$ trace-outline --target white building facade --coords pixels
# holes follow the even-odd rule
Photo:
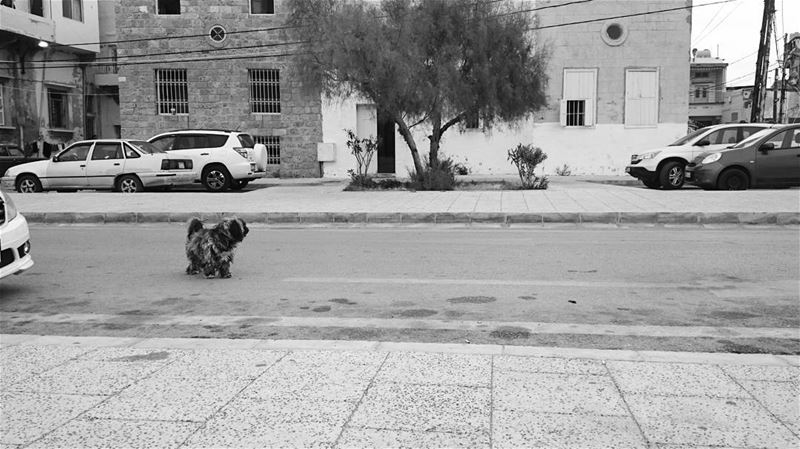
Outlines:
[[[538,0],[528,2],[531,8],[540,8],[534,39],[538,45],[548,45],[551,55],[548,66],[547,106],[523,122],[510,125],[496,125],[492,129],[470,128],[450,129],[443,137],[441,152],[469,168],[473,174],[499,175],[514,174],[516,169],[507,159],[507,151],[520,143],[533,144],[549,155],[543,166],[544,173],[551,174],[566,165],[573,174],[623,175],[631,154],[670,143],[687,133],[691,21],[691,4],[685,0],[603,0],[560,7],[561,1]],[[324,177],[343,177],[356,165],[346,146],[345,128],[355,130],[362,137],[379,135],[390,142],[380,150],[370,169],[371,173],[393,173],[403,178],[413,166],[410,151],[393,124],[385,122],[377,113],[377,108],[365,101],[348,99],[323,102],[322,117],[323,142],[319,146],[318,156]],[[427,153],[426,129],[415,130],[415,138],[421,154]]]

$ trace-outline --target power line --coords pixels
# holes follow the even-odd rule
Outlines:
[[[702,34],[697,38],[697,41],[699,41],[711,34],[711,33],[723,23],[724,23],[727,18],[738,9],[738,7],[742,5],[741,0],[740,1],[740,3],[736,4],[732,10],[718,23],[704,34],[700,33]]]
[[[702,30],[698,32],[698,35],[702,35],[702,34],[716,19],[719,15],[728,5],[727,4],[720,6],[720,7],[714,15],[708,22]]]

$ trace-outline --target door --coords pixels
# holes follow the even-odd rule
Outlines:
[[[57,155],[56,160],[50,161],[46,170],[46,179],[47,183],[50,188],[87,188],[86,170],[87,158],[89,151],[93,144],[89,142],[73,145]]]
[[[358,138],[362,139],[366,138],[377,139],[378,137],[377,115],[378,115],[376,106],[372,104],[356,104],[357,112],[356,134]],[[367,171],[368,172],[375,167],[371,161],[370,167],[366,167]]]
[[[94,147],[87,162],[86,169],[86,174],[89,186],[94,188],[103,189],[113,189],[116,176],[122,173],[124,168],[124,162],[121,143],[117,142],[97,142]]]
[[[630,69],[626,71],[625,126],[656,126],[658,122],[658,72],[654,69]]]
[[[395,173],[395,122],[386,114],[379,111],[377,115],[378,150],[377,173]]]
[[[761,144],[772,143],[775,148],[764,152],[756,148],[756,183],[760,185],[765,184],[800,184],[800,128],[794,128],[773,135]]]

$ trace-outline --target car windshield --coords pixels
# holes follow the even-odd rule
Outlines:
[[[689,144],[693,140],[710,129],[712,127],[705,127],[700,129],[699,129],[692,132],[683,137],[668,146],[680,146]]]
[[[254,139],[248,134],[238,134],[238,139],[241,145],[246,148],[253,148],[255,144]]]
[[[152,154],[157,153],[164,153],[166,152],[151,143],[143,141],[129,141],[129,143],[135,146],[139,149],[144,153]]]
[[[770,128],[766,128],[755,133],[731,147],[729,148],[742,148],[748,146],[755,141],[774,131]]]

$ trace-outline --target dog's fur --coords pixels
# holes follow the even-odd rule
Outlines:
[[[199,218],[193,218],[188,222],[187,239],[185,247],[189,264],[186,270],[187,275],[201,273],[207,278],[211,278],[217,276],[221,278],[231,278],[230,266],[233,261],[233,252],[235,248],[244,238],[248,234],[249,230],[244,220],[233,217],[224,220],[211,228],[205,228]]]

